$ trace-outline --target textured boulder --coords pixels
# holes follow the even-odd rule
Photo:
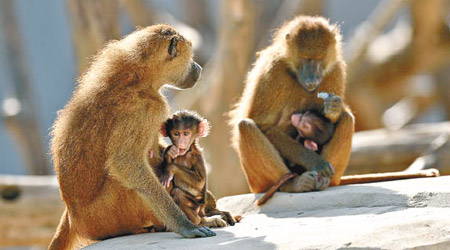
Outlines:
[[[298,194],[284,193],[277,193],[264,205],[260,207],[253,205],[254,200],[261,195],[248,194],[226,197],[219,200],[217,205],[222,209],[244,216],[243,220],[235,226],[215,230],[218,236],[209,238],[185,239],[174,233],[158,233],[137,235],[114,238],[91,245],[87,249],[235,249],[356,249],[364,248],[383,249],[450,249],[450,176],[447,177],[427,178],[334,187],[324,191]]]

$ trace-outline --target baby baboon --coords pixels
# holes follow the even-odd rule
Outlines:
[[[89,69],[80,79],[72,98],[64,108],[58,113],[58,117],[53,126],[51,150],[63,200],[66,208],[49,249],[68,249],[74,247],[78,238],[89,240],[100,240],[116,236],[137,233],[150,226],[165,226],[185,237],[202,237],[216,235],[206,227],[199,227],[191,222],[175,203],[159,183],[152,169],[161,163],[162,158],[160,153],[164,147],[158,143],[160,126],[169,116],[169,107],[166,99],[158,90],[167,83],[181,89],[193,87],[200,76],[201,67],[193,61],[191,43],[169,25],[155,25],[134,32],[121,40],[109,42],[96,57]],[[152,158],[147,157],[149,151],[156,152]]]
[[[260,52],[253,68],[248,74],[243,95],[232,112],[231,124],[234,128],[233,145],[238,152],[251,192],[264,192],[280,178],[290,171],[284,160],[303,166],[308,171],[291,180],[284,186],[285,191],[301,192],[327,188],[316,184],[321,178],[331,178],[330,185],[337,185],[347,166],[350,154],[352,137],[354,130],[354,118],[343,98],[345,90],[345,65],[341,53],[341,37],[338,27],[330,24],[327,20],[321,17],[299,16],[283,25],[276,33],[272,44]],[[320,155],[308,150],[288,135],[291,116],[294,112],[304,112],[308,110],[315,110],[323,113],[336,127],[333,137],[323,148]],[[333,93],[337,96],[329,96],[324,102],[315,96],[320,92]]]
[[[312,110],[302,113],[298,112],[291,115],[291,123],[297,133],[295,137],[304,147],[316,152],[320,153],[323,147],[332,137],[334,130],[334,126],[329,119],[316,111]],[[282,177],[259,199],[254,203],[257,205],[261,205],[267,201],[273,194],[289,180],[305,172],[305,169],[301,166],[287,162],[287,164],[291,172],[286,174]],[[329,179],[317,176],[317,184],[323,188],[325,188],[328,184]]]
[[[305,148],[307,148],[313,151],[321,152],[323,146],[331,139],[334,132],[334,126],[329,119],[324,116],[315,110],[313,110],[302,113],[299,112],[292,114],[291,119],[292,126],[295,128],[298,134],[296,140],[303,144]]]
[[[165,149],[163,156],[163,162],[156,171],[161,183],[171,195],[175,202],[194,224],[199,225],[213,227],[223,227],[227,224],[226,219],[233,226],[235,222],[232,216],[224,217],[225,220],[215,217],[206,217],[205,211],[205,207],[207,200],[207,195],[211,196],[215,200],[211,193],[207,193],[207,181],[205,164],[201,149],[198,143],[198,138],[207,136],[209,132],[209,126],[208,121],[193,111],[184,111],[175,112],[162,126],[161,131],[164,137],[170,137],[172,144]],[[213,205],[215,208],[215,201]]]

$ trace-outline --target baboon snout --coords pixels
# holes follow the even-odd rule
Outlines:
[[[196,82],[199,79],[202,71],[202,67],[197,63],[194,61],[191,65],[191,70],[193,77],[195,80]]]
[[[319,87],[320,84],[322,80],[322,73],[321,62],[318,60],[308,60],[304,62],[303,62],[302,66],[298,69],[297,76],[297,78],[299,82],[307,91],[312,92]]]
[[[199,78],[200,78],[202,70],[202,68],[199,64],[194,61],[192,61],[190,66],[189,71],[187,75],[183,81],[179,84],[177,84],[177,87],[184,89],[190,88],[194,86]]]
[[[307,90],[313,91],[314,90],[319,86],[320,82],[316,81],[312,82],[306,83],[306,86]]]

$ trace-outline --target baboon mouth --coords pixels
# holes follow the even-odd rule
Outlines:
[[[306,86],[306,90],[312,92],[318,88],[319,84],[319,82],[315,82],[311,83],[307,83]]]
[[[198,64],[195,62],[194,61],[192,72],[193,70],[192,75],[193,73],[193,79],[196,81],[200,78],[202,70],[202,67]]]
[[[196,83],[199,78],[200,78],[202,70],[202,67],[195,62],[194,61],[191,65],[191,67],[189,73],[180,85],[176,86],[184,89],[185,89],[193,87]]]
[[[320,66],[320,62],[315,60],[311,60],[313,61],[304,62],[303,66],[297,71],[297,78],[298,82],[302,85],[304,89],[310,92],[312,92],[318,88],[321,83],[322,79],[322,71]]]

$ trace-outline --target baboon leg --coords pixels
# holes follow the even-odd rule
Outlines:
[[[330,186],[335,186],[340,184],[340,180],[346,169],[348,165],[349,160],[351,151],[352,138],[354,131],[354,118],[352,114],[348,111],[342,114],[337,124],[335,132],[330,142],[324,146],[321,155],[335,168],[335,173],[331,179]]]
[[[56,232],[48,248],[49,250],[72,249],[74,245],[76,242],[77,236],[73,230],[71,230],[67,208],[66,208],[62,216]]]
[[[225,221],[219,216],[215,216],[211,217],[202,217],[201,219],[200,226],[211,227],[211,228],[222,227],[226,227],[227,225],[226,221]]]
[[[230,214],[230,212],[225,211],[221,211],[217,209],[214,209],[207,213],[206,214],[207,217],[215,216],[219,215],[221,219],[232,226],[236,224],[235,223],[238,221]]]
[[[203,216],[209,217],[211,216],[220,215],[221,219],[232,226],[237,222],[235,218],[228,212],[217,209],[216,200],[214,196],[211,191],[207,190],[206,193],[205,202],[205,206],[202,212],[203,212]]]
[[[252,119],[242,119],[238,125],[239,130],[238,143],[241,164],[247,179],[251,192],[256,193],[260,193],[265,191],[279,179],[289,171],[278,152],[272,144],[256,125]]]
[[[287,192],[301,192],[318,191],[326,189],[329,185],[330,181],[330,178],[321,177],[317,172],[313,171],[307,171],[301,175],[293,178],[287,181],[284,185],[280,187],[280,191]]]

